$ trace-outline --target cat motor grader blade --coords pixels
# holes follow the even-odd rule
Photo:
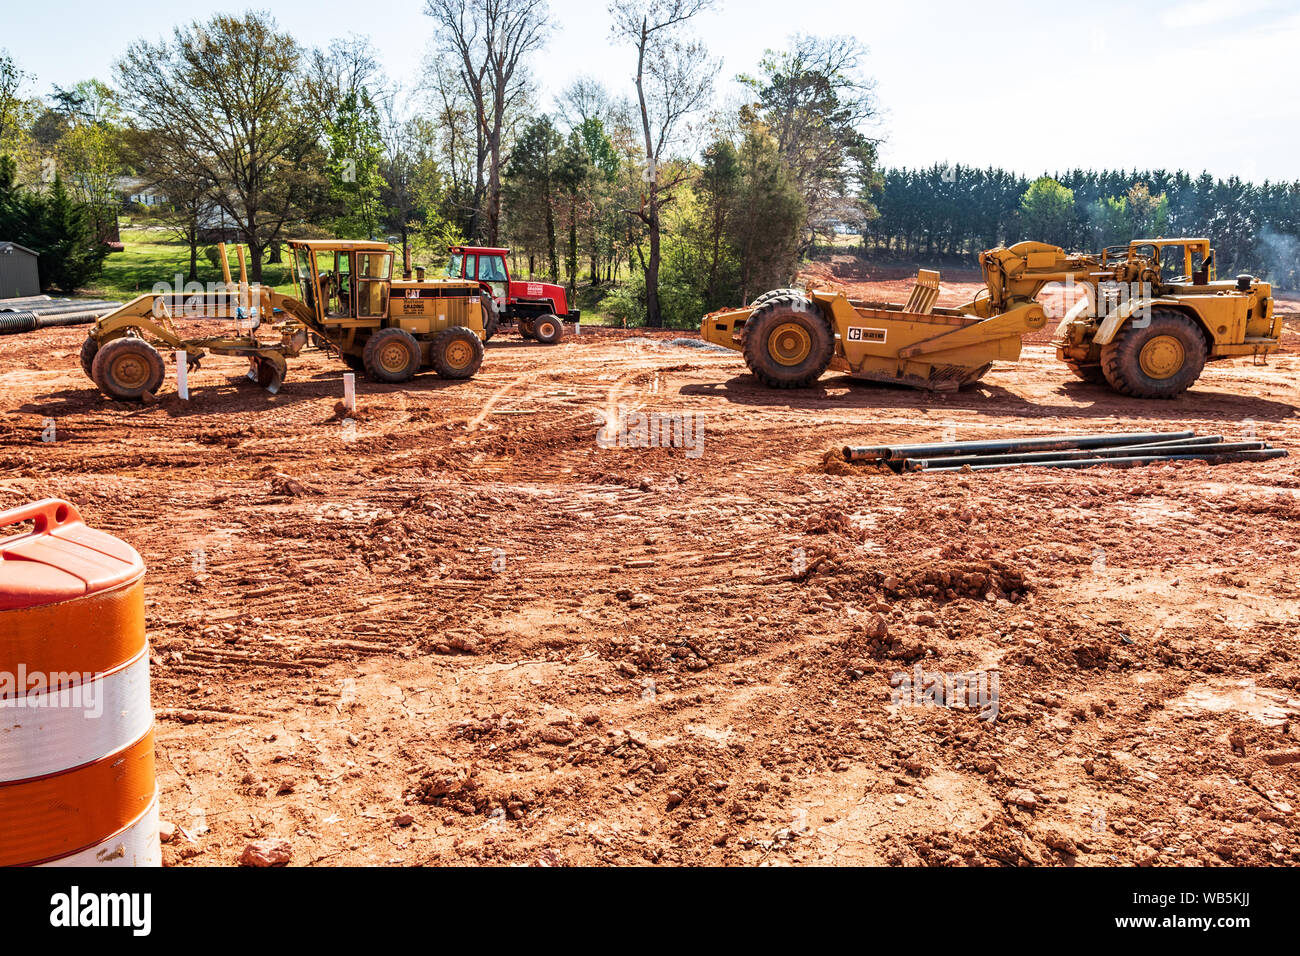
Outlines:
[[[223,243],[219,247],[225,281],[223,286],[210,292],[158,291],[144,294],[99,318],[81,347],[80,362],[84,371],[106,396],[121,401],[136,401],[157,393],[165,377],[165,364],[158,346],[185,353],[187,366],[196,367],[206,353],[243,357],[249,360],[248,377],[273,394],[277,393],[287,370],[286,356],[296,356],[307,341],[308,310],[300,302],[248,280],[243,248],[239,247],[240,283],[232,282]],[[234,324],[229,334],[185,337],[176,323],[196,320],[229,320]],[[264,319],[278,311],[290,317],[274,326],[280,340],[269,342],[257,337]]]
[[[810,386],[828,367],[867,380],[898,383],[931,390],[953,390],[982,378],[994,361],[1013,361],[1019,357],[1022,334],[1043,328],[1048,318],[1042,306],[1031,299],[1017,300],[1002,311],[982,313],[972,305],[958,309],[937,307],[939,273],[920,269],[910,300],[904,304],[853,300],[837,292],[778,289],[759,296],[747,308],[716,312],[704,318],[700,334],[709,342],[741,351],[749,368],[766,386],[786,388]]]
[[[236,285],[231,278],[223,243],[218,247],[225,285],[213,292],[157,291],[142,295],[98,319],[81,349],[81,364],[87,375],[112,399],[132,401],[157,392],[166,374],[160,347],[185,352],[189,366],[196,366],[206,353],[246,357],[250,364],[249,378],[275,394],[285,378],[288,357],[297,356],[311,335],[323,347],[339,354],[349,367],[382,382],[404,382],[423,368],[433,368],[442,378],[469,379],[482,364],[486,296],[475,282],[451,279],[393,281],[391,274],[393,255],[385,243],[341,240],[290,240],[298,299],[248,281],[243,247],[239,248],[240,279]],[[204,319],[234,321],[230,335],[183,337],[177,323]],[[259,328],[278,313],[285,318],[273,324],[279,340],[259,339]]]

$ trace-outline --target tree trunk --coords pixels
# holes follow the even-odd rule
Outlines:
[[[658,287],[661,253],[660,214],[656,183],[652,182],[650,189],[649,216],[649,255],[645,268],[647,307],[647,328],[662,328],[663,324],[658,293]]]

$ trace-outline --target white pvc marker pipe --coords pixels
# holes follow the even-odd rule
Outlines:
[[[350,412],[355,411],[355,373],[344,373],[343,379],[344,385],[344,401],[345,409]]]
[[[187,352],[183,350],[177,350],[175,353],[177,386],[180,399],[185,400],[189,400],[188,384],[188,359]]]

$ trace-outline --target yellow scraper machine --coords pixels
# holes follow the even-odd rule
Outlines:
[[[741,351],[750,370],[767,386],[788,388],[808,386],[829,368],[860,378],[948,391],[979,380],[995,361],[1017,360],[1023,334],[1044,328],[1048,316],[1037,298],[1050,283],[1076,289],[1077,298],[1058,324],[1053,341],[1058,357],[1079,377],[1137,398],[1174,398],[1195,383],[1207,361],[1237,357],[1262,358],[1279,348],[1281,319],[1274,313],[1271,286],[1248,274],[1223,283],[1213,278],[1213,252],[1207,239],[1136,240],[1096,255],[1066,253],[1061,247],[1030,241],[985,251],[978,257],[986,286],[968,303],[956,308],[937,307],[939,273],[920,269],[912,294],[905,304],[853,300],[831,291],[779,289],[761,295],[745,308],[716,312],[704,317],[700,333],[706,341]]]
[[[296,297],[248,281],[244,249],[238,246],[239,282],[232,281],[223,243],[218,248],[225,280],[221,288],[204,292],[169,291],[144,294],[98,319],[81,349],[81,367],[106,396],[129,402],[157,392],[166,374],[160,347],[186,354],[187,367],[195,367],[206,353],[248,358],[249,378],[276,394],[286,374],[286,358],[297,356],[312,335],[321,347],[337,353],[350,369],[366,372],[375,382],[400,383],[429,367],[445,379],[467,379],[482,365],[485,322],[493,301],[476,281],[459,278],[392,278],[393,254],[387,243],[355,240],[290,240]],[[202,320],[227,320],[233,325],[224,334],[193,336],[182,335],[181,323]],[[272,340],[258,335],[265,325],[277,334]]]

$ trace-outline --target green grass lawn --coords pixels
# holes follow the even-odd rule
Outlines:
[[[81,292],[80,296],[126,301],[151,290],[156,282],[175,283],[177,273],[184,277],[188,271],[189,251],[185,245],[174,241],[164,231],[138,228],[123,228],[120,233],[125,250],[105,257],[103,273]],[[291,265],[287,256],[281,264],[263,264],[263,282],[286,294],[292,294]],[[198,279],[201,283],[220,282],[223,278],[219,268],[211,264],[200,246],[198,262]],[[237,253],[234,244],[226,244],[232,278],[237,280],[239,274]]]

